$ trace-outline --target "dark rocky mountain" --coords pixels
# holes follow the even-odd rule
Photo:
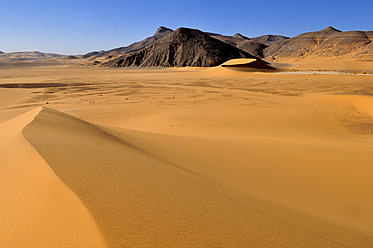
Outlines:
[[[215,66],[220,64],[228,60],[236,58],[256,58],[256,57],[248,53],[237,48],[212,37],[202,31],[194,29],[180,28],[152,44],[139,51],[129,54],[124,55],[108,61],[103,64],[103,66],[125,67],[129,66],[152,67],[158,66],[169,67],[198,66],[202,67]]]
[[[4,54],[4,52],[0,51],[0,54]]]
[[[343,56],[353,58],[360,58],[373,57],[372,43],[373,39],[373,32],[371,31],[363,32],[365,31],[353,31],[343,32],[332,27],[328,27],[324,29],[316,32],[304,33],[290,39],[279,41],[265,49],[264,52],[266,58],[271,60],[284,59],[293,59],[304,58],[313,56],[324,57],[341,57]]]
[[[106,51],[94,52],[88,53],[82,56],[84,58],[96,59],[99,57],[109,57],[121,55],[130,53],[138,51],[156,42],[157,40],[161,39],[174,31],[170,29],[162,26],[160,27],[159,27],[154,35],[143,40],[138,42],[136,42],[130,45],[125,47],[121,47]]]

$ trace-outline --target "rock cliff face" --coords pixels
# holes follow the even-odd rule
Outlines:
[[[180,28],[151,45],[139,51],[121,56],[106,62],[102,66],[109,66],[124,67],[129,66],[152,67],[172,67],[174,66],[179,67],[188,66],[205,67],[218,65],[228,60],[236,58],[256,58],[252,55],[239,49],[214,38],[201,31],[194,29]]]

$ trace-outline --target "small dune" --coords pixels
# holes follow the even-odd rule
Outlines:
[[[233,59],[228,61],[227,61],[220,65],[223,67],[226,67],[232,69],[241,70],[245,71],[245,70],[249,71],[262,70],[274,70],[275,68],[268,65],[269,64],[261,60],[255,59]]]

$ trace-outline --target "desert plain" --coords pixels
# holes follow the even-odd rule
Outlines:
[[[89,67],[72,65],[5,66],[0,67],[0,247],[352,247],[373,248],[373,75],[368,70],[373,68],[373,62],[335,63],[328,61],[311,61],[307,63],[293,63],[296,73],[288,69],[274,72],[243,71],[220,67],[204,68],[152,68],[142,69]]]

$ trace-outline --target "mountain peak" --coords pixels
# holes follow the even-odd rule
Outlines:
[[[328,27],[320,31],[327,32],[342,32],[342,31],[335,28],[331,26],[328,26]]]
[[[155,35],[160,34],[167,32],[171,32],[174,31],[166,27],[162,26],[160,26],[157,30],[155,34]]]
[[[208,36],[208,35],[201,31],[197,29],[193,29],[184,27],[181,27],[177,29],[172,33],[173,38],[174,37],[178,37],[189,38],[193,37]]]
[[[237,33],[232,37],[236,38],[243,39],[249,39],[249,38],[239,33]]]

